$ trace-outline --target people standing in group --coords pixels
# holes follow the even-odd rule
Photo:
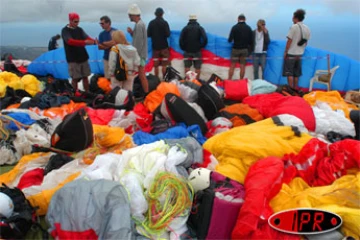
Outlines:
[[[88,62],[89,56],[85,47],[85,45],[96,45],[97,41],[86,34],[82,28],[78,26],[79,24],[80,18],[78,14],[73,12],[74,13],[69,13],[69,23],[63,28],[61,33],[63,40],[66,58],[68,64],[68,68],[69,74],[72,79],[72,86],[76,92],[78,87],[78,82],[82,80],[85,91],[89,91],[89,84],[88,77],[91,73],[89,64]]]
[[[156,18],[151,21],[148,26],[147,33],[148,37],[150,37],[152,41],[152,53],[154,60],[154,68],[155,76],[159,77],[159,66],[162,65],[162,77],[164,77],[166,70],[166,66],[169,65],[169,61],[170,53],[167,38],[170,37],[170,30],[168,22],[163,18],[164,10],[161,8],[157,8],[155,11]]]
[[[298,88],[298,80],[302,73],[302,61],[301,59],[305,50],[307,42],[310,38],[310,31],[309,27],[302,23],[305,18],[305,10],[301,9],[297,9],[293,14],[292,20],[294,24],[291,27],[287,35],[287,40],[286,47],[284,52],[284,56],[283,75],[287,77],[287,81],[289,86],[296,89]]]
[[[117,30],[112,32],[112,38],[116,45],[112,47],[109,56],[109,66],[108,73],[110,76],[111,83],[111,87],[114,88],[117,86],[126,90],[133,91],[133,85],[134,81],[135,73],[138,69],[140,65],[140,57],[138,54],[137,49],[128,43],[125,36],[124,31]],[[119,57],[118,53],[125,62],[127,67],[127,79],[124,81],[119,81],[116,79],[114,74],[115,72],[117,60]]]
[[[105,51],[104,52],[103,58],[104,72],[105,78],[110,79],[108,68],[109,69],[108,65],[109,55],[109,54],[111,47],[115,45],[115,42],[113,41],[111,36],[112,32],[116,30],[115,28],[111,27],[111,19],[107,16],[102,16],[100,19],[100,24],[103,30],[99,35],[98,42],[98,48]]]
[[[48,47],[48,51],[54,50],[58,48],[58,45],[57,40],[58,40],[62,37],[58,34],[56,35],[50,38],[52,39],[49,40]]]
[[[184,56],[185,74],[189,71],[192,65],[194,66],[197,75],[197,79],[200,79],[202,61],[201,58],[202,58],[201,49],[206,47],[208,41],[206,33],[204,29],[197,21],[197,15],[190,15],[188,24],[183,28],[181,32],[179,41],[180,47],[184,52]]]
[[[128,14],[131,22],[135,22],[135,26],[134,29],[133,29],[129,27],[127,29],[128,33],[130,33],[132,37],[132,45],[136,48],[138,53],[140,57],[139,76],[140,81],[144,91],[146,95],[149,91],[148,81],[145,75],[145,68],[148,51],[147,40],[147,35],[146,26],[144,22],[142,21],[141,16],[141,11],[137,4],[133,4],[129,7],[128,12]]]
[[[240,64],[240,79],[244,79],[245,71],[246,59],[249,55],[252,48],[253,41],[252,39],[253,33],[251,28],[246,23],[246,18],[244,14],[240,14],[238,17],[238,23],[232,27],[229,35],[228,42],[233,43],[231,54],[231,64],[229,70],[228,79],[232,79],[235,67],[237,62],[241,63]]]
[[[253,31],[253,61],[254,79],[259,79],[259,65],[261,65],[262,73],[262,79],[264,79],[264,74],[266,63],[267,52],[268,46],[270,42],[270,39],[268,29],[267,31],[265,20],[261,19],[259,19],[257,23],[257,27],[258,28]]]

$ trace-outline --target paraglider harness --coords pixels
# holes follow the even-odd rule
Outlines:
[[[43,239],[49,239],[49,235],[47,231],[40,225],[38,216],[36,214],[36,208],[32,207],[30,203],[26,198],[23,192],[18,188],[10,188],[3,183],[0,188],[0,192],[5,194],[10,197],[14,205],[14,211],[12,215],[8,218],[0,215],[0,238],[5,239],[24,239],[29,230],[33,228],[37,228],[42,231]]]

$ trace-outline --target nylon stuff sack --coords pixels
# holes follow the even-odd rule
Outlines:
[[[72,152],[77,152],[86,149],[93,141],[93,129],[91,120],[84,108],[83,108],[65,116],[63,120],[56,128],[54,132],[51,137],[51,146],[57,149]]]

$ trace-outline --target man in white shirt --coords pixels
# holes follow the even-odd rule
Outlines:
[[[302,22],[305,17],[305,12],[303,9],[299,9],[294,12],[293,17],[293,24],[289,31],[287,37],[287,41],[284,56],[283,76],[287,76],[288,85],[293,88],[298,89],[298,79],[302,74],[301,63],[301,59],[308,41],[310,38],[310,29]]]
[[[141,16],[141,11],[137,4],[133,4],[129,7],[128,12],[128,14],[131,22],[135,22],[135,26],[134,29],[133,29],[129,27],[127,28],[127,32],[131,34],[132,38],[132,44],[137,50],[140,57],[140,65],[138,69],[139,73],[139,78],[142,86],[145,93],[148,94],[149,90],[148,81],[145,74],[145,67],[147,58],[148,50],[147,41],[148,43],[147,36],[147,32],[145,23],[142,21]]]

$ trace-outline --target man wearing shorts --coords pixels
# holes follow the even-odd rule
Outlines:
[[[201,49],[206,47],[208,41],[206,33],[204,29],[197,21],[196,15],[190,15],[188,25],[183,28],[181,32],[179,41],[181,49],[184,51],[184,57],[185,75],[189,71],[192,65],[194,65],[195,71],[198,79],[200,79],[201,67],[202,63],[201,59],[202,57],[201,53]]]
[[[238,17],[238,23],[232,27],[228,40],[229,43],[233,42],[233,45],[231,55],[231,64],[229,70],[228,79],[230,80],[232,79],[236,63],[240,62],[240,79],[243,79],[245,74],[246,57],[250,54],[249,51],[252,47],[252,29],[246,23],[246,17],[241,13]]]
[[[131,22],[135,22],[135,26],[134,29],[133,29],[129,27],[127,29],[128,33],[130,33],[133,38],[132,41],[132,45],[136,48],[138,53],[140,57],[140,65],[138,69],[139,73],[139,78],[143,88],[143,89],[146,95],[149,91],[148,81],[145,75],[145,68],[147,56],[148,49],[147,44],[147,35],[146,26],[144,22],[142,20],[140,14],[141,16],[141,11],[137,4],[133,4],[129,7],[128,12],[129,18]]]
[[[285,50],[284,55],[283,76],[287,76],[287,81],[289,86],[296,89],[298,88],[298,80],[302,73],[302,64],[301,59],[307,44],[307,41],[301,45],[297,43],[302,39],[310,40],[310,29],[302,22],[305,17],[305,10],[299,9],[294,12],[293,17],[293,24],[288,33],[287,37],[287,41]]]
[[[170,37],[170,29],[167,21],[164,20],[163,17],[164,12],[162,8],[157,8],[155,12],[156,18],[151,21],[148,26],[147,33],[148,37],[150,37],[152,41],[152,47],[154,62],[155,76],[159,77],[159,65],[163,66],[162,67],[162,76],[164,77],[166,71],[166,67],[169,63],[169,58],[170,56],[168,43],[167,38]]]
[[[76,93],[78,86],[78,82],[82,80],[85,91],[89,91],[89,84],[88,77],[91,73],[90,68],[88,61],[89,57],[85,47],[85,45],[95,45],[98,43],[86,34],[81,27],[78,26],[80,17],[77,13],[69,13],[69,23],[62,30],[62,38],[63,40],[66,58],[68,64],[68,68],[69,74],[72,79],[72,85]]]

